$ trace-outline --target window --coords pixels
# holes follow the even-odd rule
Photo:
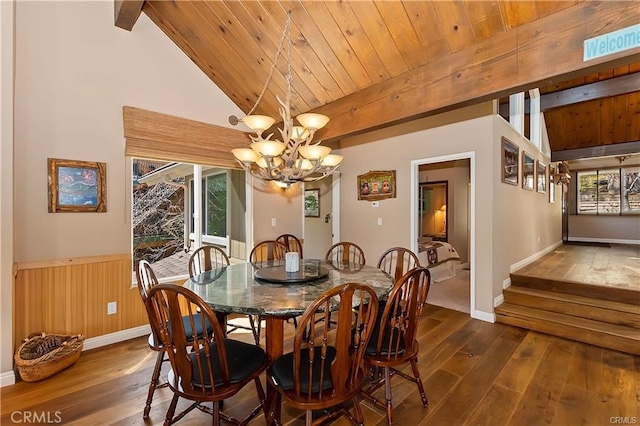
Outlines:
[[[227,233],[227,172],[223,172],[202,177],[202,208],[201,217],[203,218],[202,227],[203,241],[210,243],[225,244],[220,238],[226,241]],[[193,233],[194,225],[194,208],[192,202],[190,208],[191,223],[190,232]],[[193,182],[191,179],[190,184],[190,192],[193,200]]]
[[[622,213],[640,214],[640,168],[633,169],[622,169]]]
[[[640,214],[640,169],[604,169],[600,170],[581,172],[577,172],[577,214],[613,215],[628,214]]]

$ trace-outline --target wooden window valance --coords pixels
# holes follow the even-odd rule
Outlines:
[[[232,169],[241,169],[230,150],[234,148],[246,148],[251,141],[249,137],[245,132],[215,125],[164,114],[128,106],[123,106],[123,122],[125,141],[125,155],[131,157],[215,166]]]

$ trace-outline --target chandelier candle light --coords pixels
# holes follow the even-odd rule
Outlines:
[[[291,115],[291,50],[292,44],[290,36],[291,18],[291,11],[288,11],[287,19],[279,46],[268,77],[262,92],[250,112],[244,118],[230,117],[229,122],[234,125],[241,121],[256,134],[251,136],[252,142],[249,148],[240,148],[232,149],[233,154],[244,169],[254,176],[266,181],[274,181],[280,186],[286,189],[297,182],[307,182],[320,180],[332,173],[344,159],[341,155],[331,154],[331,148],[320,145],[320,141],[312,143],[315,132],[325,126],[329,121],[329,117],[315,113],[298,114],[296,118],[300,125],[294,125]],[[285,39],[287,43],[287,88],[285,100],[276,95],[283,127],[279,129],[282,140],[271,140],[273,133],[263,138],[263,132],[271,127],[275,122],[274,118],[264,115],[252,115],[263,96],[274,71],[279,56],[283,50]]]

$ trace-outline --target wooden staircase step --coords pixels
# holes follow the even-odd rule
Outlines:
[[[624,288],[619,288],[612,286],[604,286],[565,280],[550,279],[522,274],[517,272],[510,273],[512,287],[523,287],[554,292],[572,294],[605,300],[631,304],[640,305],[640,292]]]
[[[557,336],[594,345],[634,354],[640,355],[640,330],[630,327],[582,318],[550,311],[512,304],[505,302],[495,309],[497,321],[504,323]]]
[[[640,329],[640,305],[619,302],[564,293],[559,293],[522,287],[512,286],[504,290],[505,302],[512,304],[525,306],[603,322],[631,327]]]

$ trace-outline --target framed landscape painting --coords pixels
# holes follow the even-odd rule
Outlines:
[[[79,161],[48,158],[48,211],[53,213],[62,212],[106,212],[106,163]]]
[[[527,190],[533,190],[535,182],[535,161],[533,157],[527,153],[523,151],[522,158],[522,187]]]
[[[320,217],[320,208],[319,189],[310,189],[304,191],[304,205],[305,217]]]
[[[520,159],[519,147],[503,137],[502,140],[502,182],[514,185],[518,185],[519,169],[519,157]]]

